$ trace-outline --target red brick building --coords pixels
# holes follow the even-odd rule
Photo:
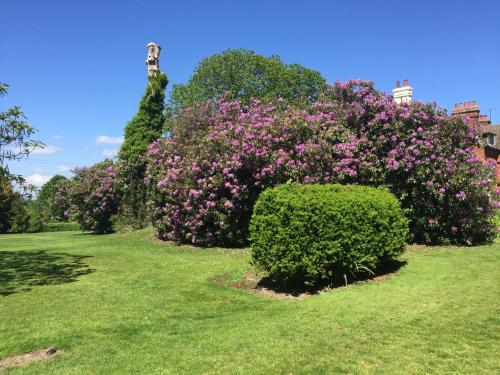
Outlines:
[[[492,125],[487,115],[480,115],[480,109],[477,105],[476,100],[473,101],[456,104],[452,112],[453,114],[458,116],[467,117],[471,126],[478,126],[482,136],[482,147],[480,147],[475,150],[477,157],[483,160],[494,161],[496,164],[496,174],[497,184],[500,184],[500,124]]]

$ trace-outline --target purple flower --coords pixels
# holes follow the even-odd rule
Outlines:
[[[449,238],[453,241],[467,241],[477,233],[486,233],[489,210],[484,203],[490,201],[491,168],[475,157],[473,139],[468,136],[471,131],[467,125],[436,107],[425,103],[395,104],[392,97],[374,90],[372,83],[361,81],[336,82],[336,95],[310,104],[300,109],[252,101],[247,105],[221,98],[189,108],[176,118],[171,135],[150,145],[146,155],[147,168],[145,181],[153,191],[150,204],[155,227],[161,238],[179,240],[204,245],[213,245],[230,238],[238,238],[237,229],[247,225],[237,213],[250,211],[256,197],[262,190],[290,181],[305,183],[343,183],[389,185],[413,221],[427,223],[423,227],[410,229],[421,238],[426,238],[433,226],[455,220],[461,229],[459,238]],[[99,179],[101,187],[88,195],[95,201],[106,201],[112,191],[114,179]],[[464,202],[450,205],[444,194]],[[441,194],[441,199],[429,199],[429,193]],[[460,222],[475,218],[473,223],[464,225]],[[481,206],[485,215],[476,214]],[[448,139],[452,132],[454,137],[453,143]]]

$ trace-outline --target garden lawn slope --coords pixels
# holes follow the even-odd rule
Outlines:
[[[413,247],[402,257],[408,263],[394,275],[383,280],[358,284],[298,300],[279,300],[212,283],[213,277],[224,274],[240,275],[249,270],[247,250],[198,249],[171,246],[151,240],[148,230],[131,234],[95,235],[66,232],[0,236],[0,359],[51,346],[58,348],[60,355],[27,366],[5,370],[6,374],[261,374],[390,373],[394,374],[435,373],[491,374],[500,372],[498,354],[500,350],[500,244],[471,248],[441,247]]]

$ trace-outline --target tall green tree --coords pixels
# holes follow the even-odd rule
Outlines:
[[[36,131],[33,127],[26,122],[26,117],[19,106],[15,106],[0,113],[0,173],[11,181],[23,183],[23,179],[19,176],[10,174],[8,170],[7,161],[12,160],[18,160],[29,155],[35,148],[45,146],[40,141],[32,140],[31,137]],[[8,84],[0,82],[0,97],[4,97],[7,93],[9,86]]]
[[[44,145],[40,142],[30,138],[36,131],[33,127],[26,122],[26,117],[19,106],[15,106],[4,111],[0,111],[0,232],[6,232],[14,227],[19,228],[23,227],[24,219],[20,221],[18,213],[20,212],[24,213],[23,198],[17,190],[21,191],[25,187],[24,180],[21,176],[10,173],[8,167],[7,162],[11,160],[19,160],[26,156],[36,148]],[[4,97],[7,93],[9,86],[8,84],[0,82],[0,97]]]
[[[266,57],[244,49],[235,49],[216,54],[202,60],[187,83],[174,85],[170,97],[168,108],[170,114],[174,113],[180,109],[222,95],[227,95],[228,99],[237,99],[246,104],[254,97],[265,102],[274,101],[281,98],[285,104],[296,105],[308,100],[314,100],[320,93],[325,91],[327,86],[325,79],[317,72],[298,64],[287,65],[277,56]]]
[[[69,209],[69,201],[61,202],[60,196],[61,196],[60,192],[62,185],[68,183],[68,179],[64,176],[60,175],[55,175],[42,186],[37,195],[36,204],[38,210],[43,220],[50,222],[67,221],[67,218],[64,213]]]
[[[131,121],[126,125],[125,130],[124,142],[121,147],[118,157],[122,160],[133,163],[140,161],[142,155],[146,152],[148,145],[162,136],[164,129],[164,125],[165,89],[168,83],[168,78],[164,73],[158,72],[150,77],[144,94],[139,105],[138,111]]]
[[[126,126],[125,131],[124,142],[120,150],[118,167],[121,190],[120,212],[115,224],[119,226],[137,228],[143,227],[146,223],[147,216],[146,203],[147,191],[144,185],[144,179],[146,164],[142,157],[151,143],[163,135],[165,128],[165,118],[164,114],[165,104],[165,89],[168,83],[168,78],[163,72],[157,72],[149,77],[146,90],[140,102],[138,112]]]

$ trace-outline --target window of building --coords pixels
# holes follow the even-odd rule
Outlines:
[[[487,144],[493,146],[495,145],[495,134],[491,133],[487,133],[486,136]]]

